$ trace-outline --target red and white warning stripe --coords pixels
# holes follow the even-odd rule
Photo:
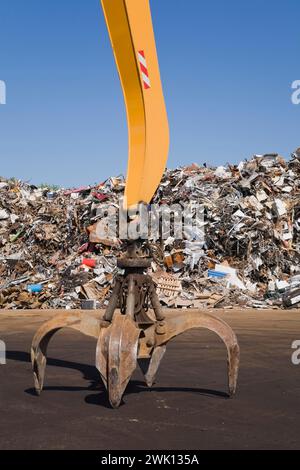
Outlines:
[[[149,77],[148,69],[147,64],[145,57],[145,54],[143,50],[139,51],[138,52],[138,58],[140,66],[142,77],[144,88],[147,89],[151,88],[151,83]]]

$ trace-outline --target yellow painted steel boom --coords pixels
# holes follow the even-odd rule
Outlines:
[[[161,81],[154,34],[153,29],[149,0],[101,0],[102,5],[118,70],[123,91],[127,115],[129,152],[125,198],[128,207],[134,206],[140,202],[149,203],[159,185],[167,160],[169,148],[169,132],[168,121]]]

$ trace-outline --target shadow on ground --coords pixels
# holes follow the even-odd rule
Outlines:
[[[85,396],[85,402],[88,404],[107,407],[110,407],[105,387],[102,383],[100,376],[96,368],[90,365],[77,362],[51,358],[47,358],[47,365],[52,366],[66,368],[80,371],[83,375],[83,379],[89,382],[88,387],[65,386],[45,386],[43,390],[51,391],[78,392],[86,390],[87,391],[98,391],[96,393]],[[222,398],[229,398],[228,394],[224,392],[209,389],[186,387],[153,387],[149,389],[144,382],[136,380],[131,380],[127,387],[124,396],[131,394],[145,393],[154,391],[159,392],[180,392],[195,393],[206,396],[210,396]],[[22,351],[7,351],[7,360],[31,363],[30,353]],[[32,395],[36,395],[35,389],[33,387],[25,390],[25,393]]]

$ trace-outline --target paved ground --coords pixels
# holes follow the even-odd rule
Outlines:
[[[141,373],[136,372],[124,398],[124,404],[117,410],[110,410],[104,389],[99,383],[99,375],[93,366],[96,341],[67,330],[59,332],[50,344],[45,389],[40,398],[34,395],[29,354],[31,340],[34,332],[43,321],[51,316],[52,312],[0,312],[0,338],[7,343],[7,364],[0,366],[0,449],[228,449],[300,449],[300,367],[291,364],[291,343],[296,339],[300,339],[300,311],[232,311],[218,312],[235,330],[238,336],[242,353],[238,392],[236,398],[228,399],[226,395],[226,366],[224,346],[216,336],[203,330],[194,330],[185,334],[169,344],[167,353],[161,366],[156,385],[150,391],[143,386]]]

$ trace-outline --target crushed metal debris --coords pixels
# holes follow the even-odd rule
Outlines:
[[[278,154],[257,155],[236,165],[214,168],[197,164],[166,171],[153,200],[154,204],[183,204],[192,201],[205,207],[205,243],[200,242],[196,232],[194,238],[178,240],[171,237],[149,245],[149,250],[153,259],[151,271],[162,304],[169,307],[188,308],[240,307],[275,308],[294,308],[300,306],[300,148],[287,161]],[[96,227],[101,221],[101,215],[111,204],[116,206],[125,186],[124,177],[116,177],[97,185],[68,190],[39,188],[21,181],[0,179],[0,308],[11,309],[36,308],[42,309],[55,308],[73,309],[106,307],[115,276],[118,272],[117,259],[125,250],[122,241],[115,239],[98,237]]]

